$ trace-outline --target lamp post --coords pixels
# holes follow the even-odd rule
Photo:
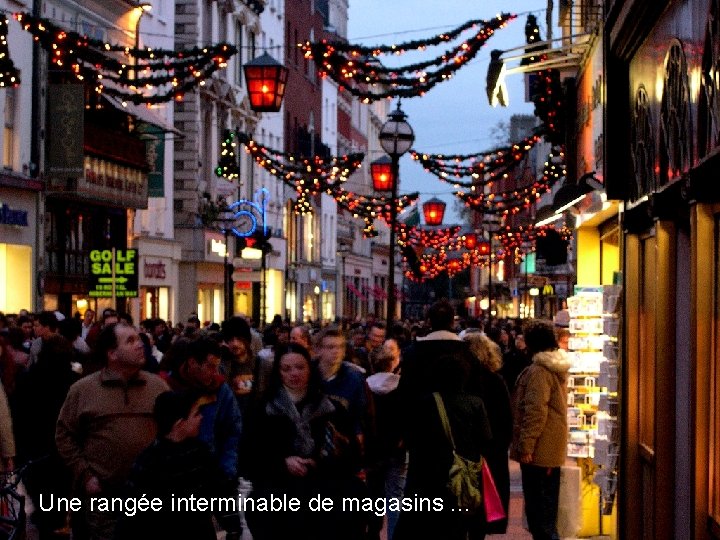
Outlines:
[[[397,205],[399,182],[399,158],[410,149],[414,141],[414,133],[411,126],[406,121],[407,117],[400,107],[399,101],[396,110],[390,113],[389,118],[380,129],[379,138],[380,145],[391,159],[392,173],[390,216],[389,267],[387,298],[388,296],[387,315],[387,328],[390,328],[395,317],[396,300],[395,289],[395,251],[396,237]]]
[[[152,10],[152,5],[148,3],[140,3],[133,8],[138,12],[137,20],[135,25],[134,42],[134,49],[137,51],[140,47],[140,27],[141,21],[144,15],[148,12]],[[136,53],[134,59],[133,72],[134,78],[138,78],[138,58]]]
[[[347,255],[350,251],[350,246],[347,244],[339,244],[337,251],[341,258],[341,273],[337,289],[339,292],[340,290],[344,291],[342,296],[339,295],[337,296],[342,298],[342,304],[341,308],[342,318],[345,318],[347,310],[346,308],[347,300],[347,289],[344,285],[345,281],[345,260]]]
[[[229,259],[229,237],[236,220],[235,213],[230,210],[220,211],[214,221],[218,229],[223,233],[225,243],[223,268],[224,280],[224,308],[225,320],[229,319],[233,313],[231,283],[231,275]]]

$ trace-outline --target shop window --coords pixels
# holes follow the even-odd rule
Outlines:
[[[31,301],[32,279],[32,248],[29,246],[0,243],[0,312],[9,313],[16,313],[21,309],[32,309]]]
[[[238,51],[236,58],[236,85],[242,85],[243,77],[243,67],[245,55],[245,52],[243,48],[243,23],[237,20],[236,24],[235,41],[235,45]]]
[[[656,277],[656,240],[654,236],[644,240],[642,244],[642,274],[640,308],[640,329],[639,372],[643,374],[639,382],[640,443],[651,455],[655,447],[655,349],[656,295],[655,285]]]
[[[168,287],[143,287],[140,292],[142,301],[141,306],[141,320],[152,318],[159,318],[165,320],[170,319],[169,291]]]
[[[16,99],[17,93],[15,88],[8,87],[4,90],[6,94],[5,99],[4,128],[3,135],[3,167],[7,169],[13,169],[16,142],[15,123],[15,117]]]
[[[713,341],[714,345],[713,355],[710,366],[711,380],[710,393],[710,421],[709,454],[710,458],[708,483],[709,489],[709,515],[715,538],[720,538],[720,285],[718,278],[718,272],[720,268],[720,218],[716,218],[715,227],[715,274],[714,279],[715,285],[714,296],[714,337]]]

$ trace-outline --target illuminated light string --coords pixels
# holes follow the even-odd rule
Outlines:
[[[469,191],[459,191],[454,194],[468,207],[484,214],[506,215],[519,213],[522,209],[527,209],[544,193],[548,192],[554,184],[566,175],[566,170],[564,160],[565,153],[563,147],[556,147],[551,151],[545,164],[542,177],[526,187],[499,192],[485,191],[477,192],[476,186],[471,186]]]
[[[9,55],[8,38],[8,19],[4,14],[0,14],[0,87],[7,87],[9,86],[18,87],[21,81],[19,72]]]
[[[474,58],[482,47],[497,29],[503,28],[509,21],[515,19],[516,15],[504,13],[490,20],[470,20],[452,31],[439,34],[426,40],[415,40],[399,44],[369,47],[345,42],[325,40],[300,44],[306,59],[314,61],[321,77],[330,77],[343,88],[366,103],[387,98],[421,96],[439,83],[450,79],[454,73]],[[392,68],[383,66],[377,58],[387,54],[400,55],[410,51],[423,51],[428,47],[435,46],[456,40],[462,33],[480,26],[479,30],[470,38],[432,59],[400,67]]]
[[[468,188],[488,185],[507,174],[525,159],[531,149],[542,140],[542,135],[534,134],[514,144],[487,151],[468,154],[457,154],[453,155],[421,153],[415,150],[411,150],[412,158],[419,162],[425,170],[445,182],[452,184],[457,188]],[[462,182],[455,179],[463,177],[473,177],[473,182]]]
[[[237,48],[225,43],[179,50],[144,48],[138,49],[90,38],[73,31],[65,30],[46,19],[35,17],[27,13],[15,13],[14,17],[19,21],[23,29],[31,33],[36,41],[48,52],[52,63],[75,74],[79,80],[89,79],[95,82],[95,91],[116,97],[124,102],[153,104],[182,99],[186,93],[203,84],[216,70],[226,68],[228,59],[237,52]],[[125,56],[125,62],[114,55]],[[113,84],[104,84],[106,80]]]
[[[240,170],[236,151],[237,145],[235,132],[231,130],[224,130],[223,139],[221,143],[220,153],[221,152],[218,164],[215,170],[217,176],[227,179],[229,181],[235,181],[239,179],[240,175]]]
[[[364,236],[369,237],[378,236],[374,224],[375,219],[383,219],[386,223],[390,222],[392,199],[387,197],[378,197],[359,194],[345,190],[342,186],[349,176],[361,166],[365,154],[357,153],[340,156],[325,157],[321,156],[305,157],[269,148],[253,140],[251,136],[245,133],[237,131],[233,133],[237,144],[243,144],[246,152],[255,160],[258,165],[293,189],[296,193],[297,197],[293,204],[294,213],[301,215],[313,213],[312,197],[324,193],[333,197],[340,208],[350,213],[353,217],[363,219],[365,224],[363,231]],[[398,213],[413,205],[420,193],[410,193],[398,197],[394,202]],[[229,151],[224,155],[221,147],[221,154],[216,173],[223,177],[229,160],[233,159]],[[227,136],[224,141],[232,149],[232,140]]]
[[[467,236],[459,233],[460,227],[454,227],[438,230],[430,230],[417,227],[405,227],[400,230],[399,241],[401,248],[408,246],[413,250],[409,255],[417,261],[410,261],[406,250],[402,250],[405,276],[409,279],[419,282],[434,278],[445,272],[451,277],[471,266],[484,267],[488,266],[490,256],[494,260],[504,260],[511,259],[518,264],[526,253],[535,251],[535,244],[538,238],[546,236],[550,230],[557,232],[562,240],[569,241],[572,237],[572,231],[564,226],[558,229],[551,225],[537,226],[530,225],[516,227],[504,226],[492,234],[494,250],[490,252],[491,243],[487,241],[478,241],[476,247],[472,249],[466,248]]]
[[[246,152],[252,156],[260,166],[292,187],[314,194],[325,192],[339,182],[343,182],[360,167],[364,158],[364,153],[355,153],[339,156],[319,156],[305,157],[295,154],[282,152],[263,145],[254,140],[251,135],[236,130],[235,134],[239,143],[244,145]]]
[[[564,136],[566,120],[564,114],[564,96],[560,73],[558,69],[542,69],[534,73],[535,76],[530,78],[530,85],[529,92],[534,105],[534,114],[543,122],[546,132],[545,138],[552,144],[561,144]],[[530,46],[541,39],[539,27],[535,16],[531,14],[528,18],[525,28],[526,41]],[[530,65],[547,59],[547,54],[541,54],[537,56],[530,56],[521,60],[521,65]],[[532,52],[539,47],[527,47],[527,52]]]

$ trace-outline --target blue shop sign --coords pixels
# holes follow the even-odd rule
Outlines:
[[[0,224],[7,225],[23,226],[25,227],[29,226],[28,221],[28,211],[16,210],[10,208],[7,204],[0,203]]]

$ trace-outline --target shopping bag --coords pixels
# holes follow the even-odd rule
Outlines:
[[[486,520],[488,523],[501,520],[506,518],[506,513],[493,479],[486,460],[483,460],[482,466],[483,498],[486,515]]]

